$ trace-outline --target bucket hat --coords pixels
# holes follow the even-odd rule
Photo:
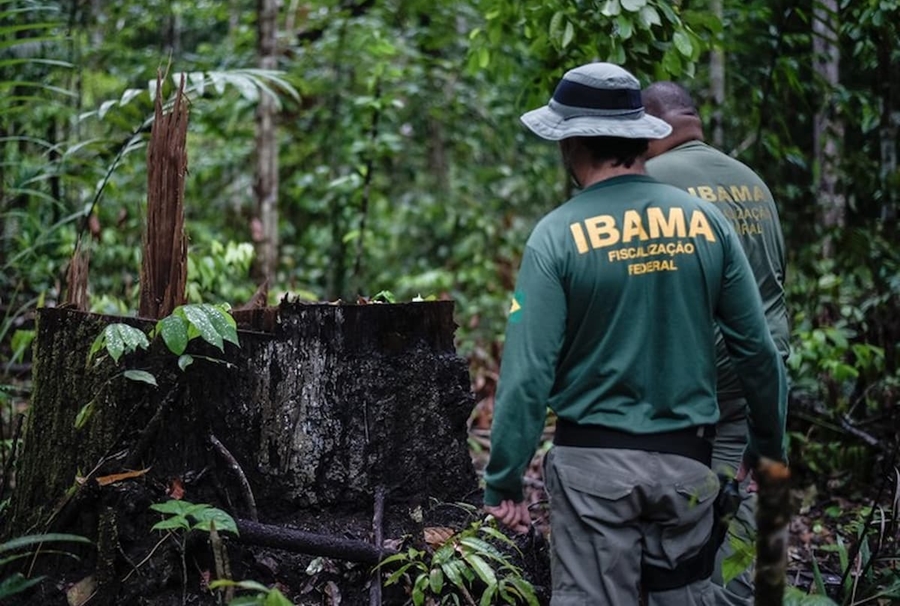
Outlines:
[[[616,137],[638,139],[662,139],[669,135],[673,129],[666,122],[645,113],[641,98],[640,84],[634,76],[624,69],[611,63],[596,62],[577,67],[564,74],[547,105],[523,114],[520,119],[533,132],[540,137],[552,141],[557,141],[571,137]]]

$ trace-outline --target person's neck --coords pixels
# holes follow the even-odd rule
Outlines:
[[[668,144],[667,148],[671,149],[689,142],[695,141],[704,142],[703,129],[692,124],[684,126],[675,129],[666,142]]]
[[[582,188],[586,188],[597,183],[616,177],[626,175],[642,175],[646,174],[643,159],[637,159],[629,168],[622,165],[613,165],[613,161],[608,161],[598,165],[594,165],[584,168],[579,176],[579,180],[582,185]]]

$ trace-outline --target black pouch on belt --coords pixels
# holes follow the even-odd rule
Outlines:
[[[667,569],[646,565],[642,565],[642,584],[646,590],[653,592],[675,589],[711,576],[715,565],[716,553],[726,538],[730,523],[736,514],[741,504],[741,496],[739,490],[739,484],[736,479],[719,474],[720,490],[713,505],[714,519],[712,531],[706,544],[695,556],[680,563],[675,569]]]

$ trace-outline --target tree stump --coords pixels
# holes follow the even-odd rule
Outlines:
[[[181,604],[186,594],[196,596],[190,603],[217,603],[212,593],[203,587],[213,568],[207,535],[155,545],[163,535],[149,528],[162,518],[148,506],[174,498],[213,505],[246,522],[247,531],[261,532],[252,521],[354,541],[371,541],[374,494],[384,493],[384,536],[399,537],[422,525],[417,513],[436,504],[466,500],[476,492],[477,482],[467,446],[467,420],[474,405],[466,362],[454,352],[452,302],[352,305],[284,303],[242,314],[249,323],[239,332],[240,348],[226,343],[224,353],[195,339],[188,348],[196,361],[183,371],[158,337],[148,350],[126,355],[118,362],[86,363],[91,342],[111,322],[123,322],[150,332],[151,321],[92,315],[65,308],[39,310],[34,355],[34,390],[6,536],[48,531],[79,533],[97,542],[78,564],[65,560],[52,563],[70,584],[92,575],[96,593],[91,604]],[[302,561],[226,539],[234,578],[283,583],[292,576],[314,594],[304,569],[287,571]],[[23,603],[66,604],[65,596],[55,584],[45,583]],[[157,386],[126,379],[122,370],[145,370],[155,375]],[[93,413],[79,430],[74,420],[89,402]],[[360,588],[367,583],[371,566],[356,569]],[[124,480],[115,475],[132,470],[147,471]]]

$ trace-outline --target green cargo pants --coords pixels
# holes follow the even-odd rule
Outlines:
[[[553,586],[551,606],[637,606],[641,593],[641,563],[669,569],[696,554],[709,538],[712,527],[712,507],[719,485],[716,475],[704,464],[682,456],[634,450],[554,446],[545,457],[544,479],[550,499],[551,519],[551,571]],[[712,584],[706,579],[676,589],[648,594],[647,606],[712,606]]]

